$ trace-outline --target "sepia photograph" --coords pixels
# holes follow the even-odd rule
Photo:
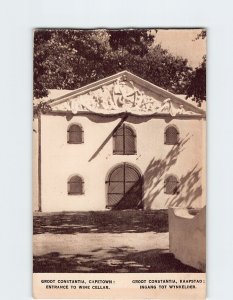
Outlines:
[[[233,52],[232,30],[233,26],[233,2],[229,0],[217,1],[186,1],[120,0],[116,1],[98,0],[72,0],[68,3],[62,0],[18,1],[11,0],[1,2],[1,105],[2,111],[1,142],[1,258],[1,298],[5,300],[52,299],[86,299],[183,300],[192,299],[227,300],[232,298],[233,240],[231,236],[233,204],[231,182],[233,166],[232,78]]]
[[[206,45],[207,33],[205,28],[187,28],[79,29],[34,29],[33,79],[33,273],[205,273],[206,268]]]

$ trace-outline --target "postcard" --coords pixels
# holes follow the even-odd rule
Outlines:
[[[207,32],[205,28],[107,29],[34,29],[33,98],[33,298],[121,299],[205,299],[206,295],[206,46]]]

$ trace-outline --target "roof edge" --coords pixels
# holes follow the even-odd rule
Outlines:
[[[125,70],[109,76],[94,82],[79,88],[71,92],[59,97],[52,99],[48,101],[47,102],[55,105],[71,99],[83,93],[91,90],[97,88],[106,83],[110,83],[114,81],[120,76],[126,75],[137,81],[137,83],[143,87],[145,87],[151,91],[164,96],[171,97],[180,104],[185,104],[186,106],[200,114],[204,115],[207,113],[202,109],[197,107],[193,104],[186,101],[175,94],[164,89],[130,72],[126,70]]]

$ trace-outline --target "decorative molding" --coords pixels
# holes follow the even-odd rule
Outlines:
[[[169,115],[173,117],[179,115],[202,115],[194,110],[189,110],[182,104],[178,103],[171,98],[167,98],[163,99],[160,95],[155,94],[131,80],[129,80],[127,75],[121,75],[113,81],[102,85],[95,89],[84,92],[75,96],[71,99],[67,99],[63,102],[51,104],[53,111],[64,111],[71,112],[75,115],[79,112],[91,112],[104,115],[117,114],[127,112],[137,115],[143,115],[162,114]]]

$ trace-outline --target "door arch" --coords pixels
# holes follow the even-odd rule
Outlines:
[[[142,192],[143,180],[140,171],[132,165],[127,163],[121,163],[111,170],[107,178],[106,184],[107,186],[107,203],[106,208],[115,209],[143,209]]]

